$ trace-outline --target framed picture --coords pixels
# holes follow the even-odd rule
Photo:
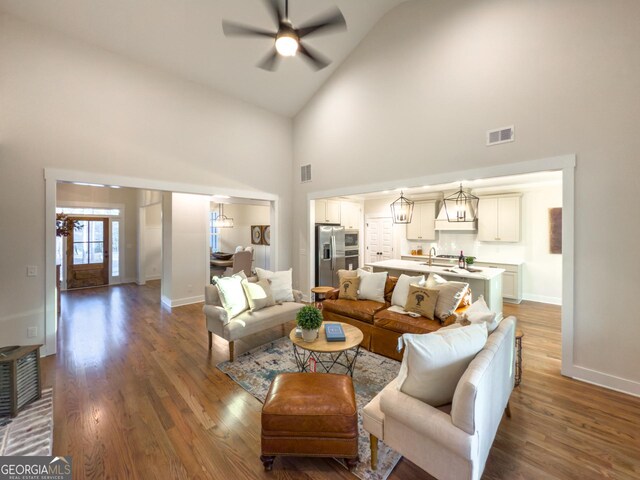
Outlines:
[[[267,225],[262,227],[262,244],[265,245],[270,245],[270,225]]]

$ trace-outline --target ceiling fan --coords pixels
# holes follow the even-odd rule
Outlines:
[[[268,37],[274,39],[273,47],[266,57],[258,63],[258,67],[268,71],[275,71],[281,57],[291,57],[299,53],[314,69],[319,70],[329,65],[330,61],[300,41],[306,37],[312,35],[327,33],[333,30],[346,30],[346,22],[340,10],[336,7],[322,15],[315,18],[295,28],[289,19],[289,0],[284,0],[284,10],[282,6],[282,0],[264,0],[278,27],[277,31],[273,32],[263,29],[222,20],[223,31],[226,36],[253,36]]]

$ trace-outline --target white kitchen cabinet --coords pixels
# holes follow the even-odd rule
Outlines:
[[[406,234],[408,240],[435,240],[436,238],[435,222],[436,216],[436,201],[429,201],[427,202],[415,202],[414,207],[413,214],[411,223],[407,224]]]
[[[522,290],[523,284],[522,278],[523,272],[523,265],[519,263],[510,264],[500,263],[476,262],[472,265],[484,268],[500,268],[505,270],[502,276],[502,295],[505,300],[510,303],[520,303],[523,298]],[[476,296],[474,293],[474,299]]]
[[[521,199],[520,195],[504,195],[506,196],[481,197],[479,201],[478,214],[478,240],[490,242],[520,242],[520,237],[521,224],[520,215],[520,203]]]
[[[361,211],[360,204],[351,202],[344,202],[340,202],[341,211],[340,213],[341,221],[341,225],[348,229],[359,229],[361,224]]]
[[[341,202],[334,200],[315,200],[315,223],[322,223],[341,224]]]

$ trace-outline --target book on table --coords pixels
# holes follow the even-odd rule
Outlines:
[[[331,342],[335,342],[346,341],[344,330],[340,324],[326,323],[325,326],[325,333],[327,341]]]

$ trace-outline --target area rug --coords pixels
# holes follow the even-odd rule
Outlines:
[[[360,349],[353,378],[359,415],[359,462],[352,472],[362,480],[385,480],[402,457],[380,441],[378,445],[378,467],[376,471],[370,469],[370,447],[369,434],[362,428],[362,408],[398,374],[400,362]],[[286,336],[275,341],[252,350],[236,358],[235,362],[226,361],[218,364],[218,368],[261,402],[264,402],[269,386],[277,374],[285,372],[298,372],[293,355],[293,348],[291,342]],[[332,373],[345,373],[338,370],[332,370]]]
[[[52,388],[42,390],[42,397],[25,408],[5,426],[0,427],[0,456],[48,456],[52,455],[53,431],[53,401]]]

